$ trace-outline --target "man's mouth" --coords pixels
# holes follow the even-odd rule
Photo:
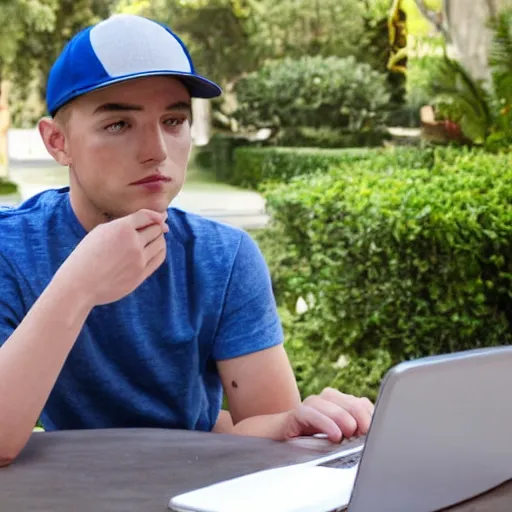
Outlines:
[[[163,182],[170,182],[171,178],[159,174],[155,174],[144,178],[138,181],[131,183],[131,185],[141,185],[150,183]]]

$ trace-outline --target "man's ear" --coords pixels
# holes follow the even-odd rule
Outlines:
[[[69,154],[68,145],[63,127],[53,119],[49,118],[42,118],[38,124],[38,129],[47,150],[57,162],[64,166],[69,166],[71,163],[71,158]]]

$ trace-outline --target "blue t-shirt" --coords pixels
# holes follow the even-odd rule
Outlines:
[[[42,426],[47,430],[122,427],[158,427],[209,431],[215,425],[222,403],[222,388],[215,361],[244,355],[282,343],[282,332],[266,263],[253,239],[242,230],[206,219],[171,207],[168,220],[170,232],[166,234],[167,256],[165,263],[133,292],[115,303],[94,307],[66,361],[41,415]],[[13,209],[0,209],[0,346],[11,335],[48,284],[57,270],[86,234],[70,205],[68,187],[41,193]]]

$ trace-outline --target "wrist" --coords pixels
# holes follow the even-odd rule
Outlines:
[[[66,300],[76,308],[77,312],[87,316],[96,305],[93,293],[88,288],[87,283],[83,283],[72,274],[68,270],[64,265],[57,272],[48,287],[49,291],[60,299]]]
[[[291,426],[293,420],[294,410],[284,411],[286,412],[265,415],[261,415],[247,418],[235,424],[234,429],[235,434],[248,436],[269,438],[274,440],[283,441],[290,438]]]

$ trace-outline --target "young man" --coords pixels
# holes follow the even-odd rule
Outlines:
[[[191,146],[190,123],[191,97],[211,98],[220,95],[219,86],[196,74],[185,47],[168,28],[139,16],[117,15],[81,32],[68,44],[51,70],[47,90],[49,117],[38,124],[42,138],[54,160],[70,169],[70,188],[42,192],[17,208],[0,212],[0,465],[11,463],[25,445],[39,416],[46,430],[121,427],[159,427],[235,433],[281,439],[324,432],[333,441],[367,431],[373,410],[371,402],[330,389],[301,401],[283,345],[283,337],[266,265],[256,245],[245,232],[169,207],[183,184]],[[229,413],[221,410],[223,389],[229,400]]]

